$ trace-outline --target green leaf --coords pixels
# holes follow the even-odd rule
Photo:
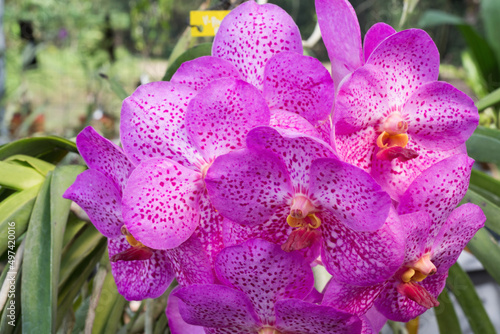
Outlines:
[[[95,310],[99,309],[99,312],[96,313],[92,330],[92,334],[100,334],[111,333],[106,331],[106,327],[110,316],[117,301],[120,295],[117,290],[117,289],[112,273],[108,272],[105,278],[98,304]]]
[[[474,203],[480,207],[487,218],[485,225],[487,227],[496,233],[500,235],[500,207],[499,207],[493,203],[477,193],[473,190],[469,189],[460,204],[469,203]]]
[[[40,173],[41,175],[46,176],[48,172],[54,170],[55,166],[55,165],[39,159],[30,156],[24,155],[15,155],[6,159],[5,161],[15,162],[19,162],[28,167],[30,167],[34,169]]]
[[[500,181],[480,171],[473,169],[471,174],[470,183],[470,189],[474,191],[489,201],[493,203],[497,206],[500,206]]]
[[[491,234],[485,228],[481,228],[476,234],[470,241],[468,244],[468,248],[481,263],[491,276],[500,284],[500,246]]]
[[[87,255],[91,253],[99,243],[106,239],[101,233],[96,230],[94,226],[89,224],[85,228],[82,234],[77,237],[64,252],[62,256],[59,280],[59,288],[66,283],[66,282],[75,270],[80,265]]]
[[[469,48],[472,55],[481,71],[482,75],[489,87],[494,87],[500,76],[499,64],[497,62],[495,54],[490,46],[483,37],[479,35],[475,29],[469,25],[461,18],[445,12],[437,10],[427,10],[422,16],[418,24],[421,27],[430,27],[439,25],[448,24],[456,26],[465,40]]]
[[[55,151],[59,151],[63,153],[71,152],[78,153],[78,151],[75,143],[64,138],[53,136],[46,137],[26,138],[0,146],[0,160],[3,160],[11,156],[18,154],[22,154],[41,158],[46,161],[53,162],[59,162],[45,159],[42,158],[43,155],[52,153]]]
[[[487,314],[481,301],[476,292],[476,290],[468,275],[462,269],[456,262],[450,269],[448,278],[446,282],[447,286],[456,298],[467,318],[473,332],[477,334],[495,334],[496,332]]]
[[[482,0],[480,6],[480,12],[483,19],[486,35],[487,40],[496,54],[498,64],[500,64],[500,40],[498,34],[498,19],[500,16],[500,2],[497,0]]]
[[[176,59],[170,64],[169,64],[166,72],[162,80],[165,81],[170,81],[172,77],[177,70],[184,62],[192,60],[203,56],[207,56],[211,55],[212,43],[204,43],[187,50]]]
[[[31,217],[26,237],[27,250],[25,254],[22,266],[23,271],[21,299],[23,307],[22,320],[23,330],[28,333],[55,333],[52,304],[53,300],[50,263],[51,247],[50,196],[50,183],[52,179],[51,173],[49,173],[44,183],[36,200]]]
[[[500,163],[500,131],[483,127],[478,127],[471,137],[467,140],[466,144],[468,153],[474,160],[483,162]]]
[[[65,284],[59,288],[58,303],[56,327],[58,328],[61,324],[65,315],[72,306],[75,298],[80,292],[80,290],[96,267],[103,254],[106,249],[107,244],[105,239],[101,239],[101,241],[90,254],[81,260],[78,267],[68,278]]]
[[[26,231],[33,207],[41,186],[41,184],[32,188],[17,192],[11,195],[6,199],[0,203],[0,235],[6,236],[8,232],[9,223],[15,222],[15,233],[16,239],[18,238]],[[7,238],[0,238],[0,254],[3,254],[7,248]]]
[[[58,288],[60,264],[61,260],[61,253],[63,245],[63,239],[70,209],[71,201],[62,197],[67,188],[73,184],[77,176],[86,169],[85,166],[71,165],[57,167],[53,172],[50,188],[50,250],[51,252],[49,261],[49,265],[51,273],[52,307],[52,323],[55,323],[57,313],[56,306]]]
[[[75,313],[75,324],[72,331],[72,334],[76,334],[83,333],[84,331],[85,326],[85,322],[90,302],[90,297],[87,297],[78,308]]]
[[[444,289],[438,298],[440,305],[434,308],[434,313],[435,313],[439,328],[439,333],[443,334],[447,333],[460,334],[462,333],[458,318],[455,311],[454,306],[448,294],[446,289]]]
[[[481,111],[487,108],[495,105],[499,103],[500,103],[500,87],[481,99],[477,102],[476,101],[476,105],[479,111]]]
[[[118,295],[115,303],[112,309],[108,319],[104,333],[117,333],[119,327],[120,327],[123,316],[124,309],[127,304],[126,300],[123,296],[119,295]]]
[[[20,269],[17,274],[15,284],[15,289],[16,293],[8,298],[2,313],[0,321],[0,333],[5,334],[9,334],[14,332],[17,328],[21,327],[21,322],[20,320],[22,308],[21,297],[22,289],[21,291],[22,275],[22,269]],[[13,316],[7,317],[8,314],[12,315],[10,312],[9,305],[14,305],[14,312]],[[15,323],[15,327],[8,323],[12,321],[16,322]]]
[[[111,89],[120,100],[122,100],[126,99],[129,95],[118,81],[114,79],[109,77],[108,75],[101,73],[100,72],[100,77],[104,79],[109,82],[110,86]]]
[[[20,166],[21,165],[9,162],[0,161],[0,185],[13,189],[18,190],[22,190],[30,188],[40,184],[44,181],[44,176],[42,175],[32,168]]]

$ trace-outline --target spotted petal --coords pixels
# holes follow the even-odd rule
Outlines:
[[[293,191],[287,170],[283,163],[276,155],[268,151],[246,149],[232,152],[217,158],[207,172],[205,182],[212,204],[223,216],[237,223],[245,225],[254,225],[261,224],[268,220],[279,208],[287,205]]]
[[[259,91],[251,85],[241,80],[227,78],[215,81],[199,92],[197,96],[192,99],[188,107],[186,118],[186,125],[191,139],[195,147],[208,160],[236,149],[245,147],[245,137],[250,130],[257,126],[269,124],[270,114],[267,104]]]
[[[448,218],[437,235],[432,252],[432,262],[436,265],[438,274],[447,272],[450,267],[454,264],[462,251],[478,230],[483,227],[486,218],[480,207],[471,203],[466,203],[453,211]]]
[[[123,225],[122,216],[121,196],[120,191],[115,183],[100,172],[94,169],[90,169],[77,176],[76,180],[64,193],[63,197],[71,200],[83,208],[98,231],[110,239],[121,235],[120,229]]]
[[[196,284],[188,287],[180,288],[171,294],[178,299],[179,312],[186,323],[193,325],[207,327],[231,329],[235,333],[256,333],[261,324],[253,309],[252,304],[248,297],[243,293],[235,289],[226,286],[216,285],[200,285]]]
[[[165,251],[156,250],[152,250],[153,254],[148,260],[126,261],[111,262],[112,273],[116,283],[119,293],[124,296],[127,300],[142,300],[148,298],[156,298],[162,295],[174,279],[175,275],[171,265],[166,256]],[[130,248],[129,244],[124,236],[118,236],[120,237],[108,239],[108,249],[110,258],[113,256]]]
[[[124,100],[121,113],[120,132],[121,141],[125,152],[135,165],[152,157],[162,157],[171,159],[181,164],[189,166],[196,161],[198,156],[188,139],[184,121],[188,104],[195,93],[192,89],[183,85],[166,82],[155,82],[139,86],[132,95]]]
[[[327,270],[338,282],[362,286],[373,285],[383,282],[393,275],[402,264],[404,257],[404,236],[401,230],[400,221],[394,209],[391,209],[386,223],[379,229],[373,232],[358,232],[350,229],[343,224],[330,214],[322,214],[323,247],[321,256]]]
[[[321,305],[317,305],[296,299],[288,299],[286,300],[281,300],[276,303],[276,328],[282,333],[321,334],[337,334],[360,333],[362,325],[360,318],[351,314],[334,309],[336,308]]]
[[[379,284],[366,286],[359,286],[337,282],[333,279],[331,279],[325,289],[322,304],[323,305],[334,307],[352,314],[360,315],[366,313],[373,305],[376,298],[377,298],[385,284],[385,281]]]
[[[263,94],[271,109],[281,109],[298,114],[306,119],[312,124],[316,126],[322,121],[326,120],[332,112],[335,92],[333,82],[329,73],[323,65],[317,59],[292,52],[282,52],[270,59],[265,68],[265,79],[264,83]]]
[[[429,214],[433,222],[429,233],[431,237],[434,237],[447,219],[451,212],[463,198],[468,187],[473,160],[464,154],[453,156],[438,163],[426,170],[418,177],[413,182],[402,196],[398,208],[398,214],[410,213],[423,210]]]
[[[416,141],[421,145],[428,149],[449,150],[463,144],[471,136],[478,124],[479,120],[479,115],[472,99],[448,83],[436,81],[422,85],[409,99],[403,107],[402,115],[407,117],[408,121],[408,133],[411,139]]]
[[[382,22],[380,22],[373,25],[367,32],[365,36],[363,45],[364,53],[364,57],[365,61],[368,60],[373,51],[383,40],[396,32],[396,30],[389,25]]]
[[[284,10],[273,4],[258,5],[253,0],[242,4],[232,11],[222,22],[213,43],[212,55],[230,61],[239,71],[243,79],[261,90],[264,78],[264,68],[268,60],[277,53],[284,51],[290,51],[302,54],[302,42],[299,30],[293,20]]]
[[[332,76],[337,90],[341,81],[344,77],[358,68],[363,65],[363,60],[360,29],[356,14],[351,4],[346,0],[316,0],[316,12],[318,17],[318,21],[326,48],[332,65]]]
[[[181,287],[176,287],[168,297],[168,302],[167,307],[165,311],[168,321],[168,325],[169,329],[172,334],[183,334],[187,333],[192,334],[206,334],[204,327],[200,326],[191,325],[185,322],[182,318],[180,314],[179,307],[179,298],[174,294]]]
[[[216,262],[216,273],[221,282],[226,285],[231,286],[243,292],[251,301],[262,322],[273,324],[275,319],[274,305],[279,299],[295,298],[302,299],[306,297],[313,287],[314,279],[308,262],[297,252],[285,253],[279,246],[260,239],[252,239],[241,245],[225,248],[218,256]]]
[[[439,53],[436,46],[431,38],[425,31],[418,29],[409,29],[391,35],[381,42],[379,46],[375,49],[365,63],[370,64],[378,68],[384,75],[385,87],[387,87],[387,99],[391,101],[391,105],[399,106],[403,105],[410,95],[426,82],[437,81],[439,72]]]
[[[127,179],[134,167],[128,158],[118,146],[98,134],[90,125],[80,132],[76,139],[77,146],[79,151],[89,168],[97,170],[113,181],[122,192],[125,187]]]
[[[238,70],[229,62],[220,58],[208,56],[204,56],[183,63],[172,77],[170,81],[171,83],[182,84],[196,91],[200,91],[209,84],[217,79],[226,78],[231,78],[238,79],[240,78]]]
[[[189,238],[199,224],[199,209],[198,202],[201,186],[200,174],[180,165],[173,161],[161,158],[153,158],[140,164],[130,176],[123,199],[123,217],[127,228],[132,235],[146,246],[156,249],[170,249],[178,246]]]
[[[317,159],[313,161],[310,170],[310,192],[316,198],[315,203],[320,204],[323,209],[327,210],[332,214],[336,216],[340,222],[352,229],[360,231],[372,231],[377,229],[383,225],[388,215],[391,204],[391,199],[370,176],[369,174],[356,167],[338,160],[330,158]]]

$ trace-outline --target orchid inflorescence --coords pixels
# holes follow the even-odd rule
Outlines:
[[[376,333],[387,319],[407,322],[440,303],[436,299],[444,287],[448,271],[472,236],[484,225],[485,217],[479,207],[471,203],[456,207],[467,191],[473,160],[466,155],[465,142],[478,125],[478,111],[470,98],[449,84],[438,80],[439,54],[431,38],[422,30],[412,29],[398,32],[384,23],[375,24],[366,34],[363,45],[355,12],[347,0],[316,0],[318,20],[332,64],[332,75],[316,59],[303,55],[300,33],[292,18],[274,4],[258,5],[251,0],[239,6],[224,19],[213,43],[212,55],[184,63],[169,82],[156,82],[140,86],[123,104],[121,115],[121,148],[96,133],[90,126],[77,136],[78,149],[89,167],[64,194],[84,209],[97,229],[107,237],[112,270],[119,291],[128,301],[160,297],[175,277],[180,285],[170,294],[167,315],[172,333]],[[315,290],[312,266],[324,266],[333,277],[322,291]]]

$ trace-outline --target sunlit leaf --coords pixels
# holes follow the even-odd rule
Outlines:
[[[472,282],[466,272],[456,263],[449,269],[449,275],[446,282],[446,285],[455,296],[466,316],[472,330],[476,334],[495,334],[496,331],[488,316]]]
[[[43,158],[43,155],[48,154],[52,155],[56,152],[60,152],[64,154],[71,152],[78,153],[78,151],[75,143],[64,138],[53,136],[46,137],[40,137],[20,139],[20,140],[0,146],[0,160],[3,160],[11,156],[18,154],[22,154],[41,158],[46,161],[56,163],[59,161],[54,161]]]
[[[472,238],[468,244],[468,248],[481,263],[491,276],[500,284],[500,246],[491,234],[484,228],[477,232],[475,236]]]
[[[205,43],[196,46],[186,51],[182,54],[170,64],[169,64],[166,72],[162,80],[165,81],[170,81],[170,80],[177,70],[184,62],[192,60],[203,56],[207,56],[211,55],[212,43]]]

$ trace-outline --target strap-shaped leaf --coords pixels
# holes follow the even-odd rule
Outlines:
[[[18,163],[25,166],[30,167],[34,169],[44,176],[50,171],[54,170],[55,166],[54,164],[46,162],[46,161],[35,158],[30,156],[18,154],[10,157],[5,160],[5,161],[9,161]]]
[[[473,203],[481,207],[487,219],[484,225],[496,233],[500,234],[500,207],[495,204],[484,197],[480,195],[475,191],[471,189],[469,189],[460,204],[469,203]]]
[[[16,190],[22,190],[30,188],[40,184],[44,181],[44,176],[38,172],[34,169],[29,167],[22,166],[13,162],[8,162],[0,161],[0,185],[4,187]]]
[[[500,163],[500,131],[483,127],[478,127],[472,135],[466,142],[467,150],[470,156],[477,161],[486,162],[496,163]]]
[[[440,334],[447,334],[449,333],[460,334],[462,333],[458,318],[455,311],[454,306],[448,294],[446,289],[444,289],[438,298],[440,305],[434,309],[439,328]]]
[[[496,281],[500,284],[500,246],[491,234],[485,228],[481,228],[475,235],[468,244],[469,249],[482,264],[484,267]]]
[[[476,105],[479,111],[481,111],[496,104],[500,103],[500,87],[482,98],[477,102],[476,101]]]
[[[78,153],[78,151],[75,143],[69,140],[60,137],[52,136],[41,137],[21,139],[11,143],[6,144],[0,147],[0,160],[3,160],[11,156],[18,154],[22,154],[37,157],[41,157],[46,154],[52,153],[55,151],[59,151],[64,153],[71,152]],[[46,159],[42,159],[54,163],[59,162]]]
[[[477,294],[476,290],[467,273],[456,263],[450,268],[448,278],[446,284],[449,289],[453,293],[465,314],[472,330],[476,334],[495,334],[496,331],[489,318],[480,299]]]
[[[184,62],[192,60],[203,56],[207,56],[211,55],[212,43],[204,43],[189,49],[183,53],[176,59],[170,64],[169,64],[166,72],[162,80],[165,81],[169,81],[177,70]]]

